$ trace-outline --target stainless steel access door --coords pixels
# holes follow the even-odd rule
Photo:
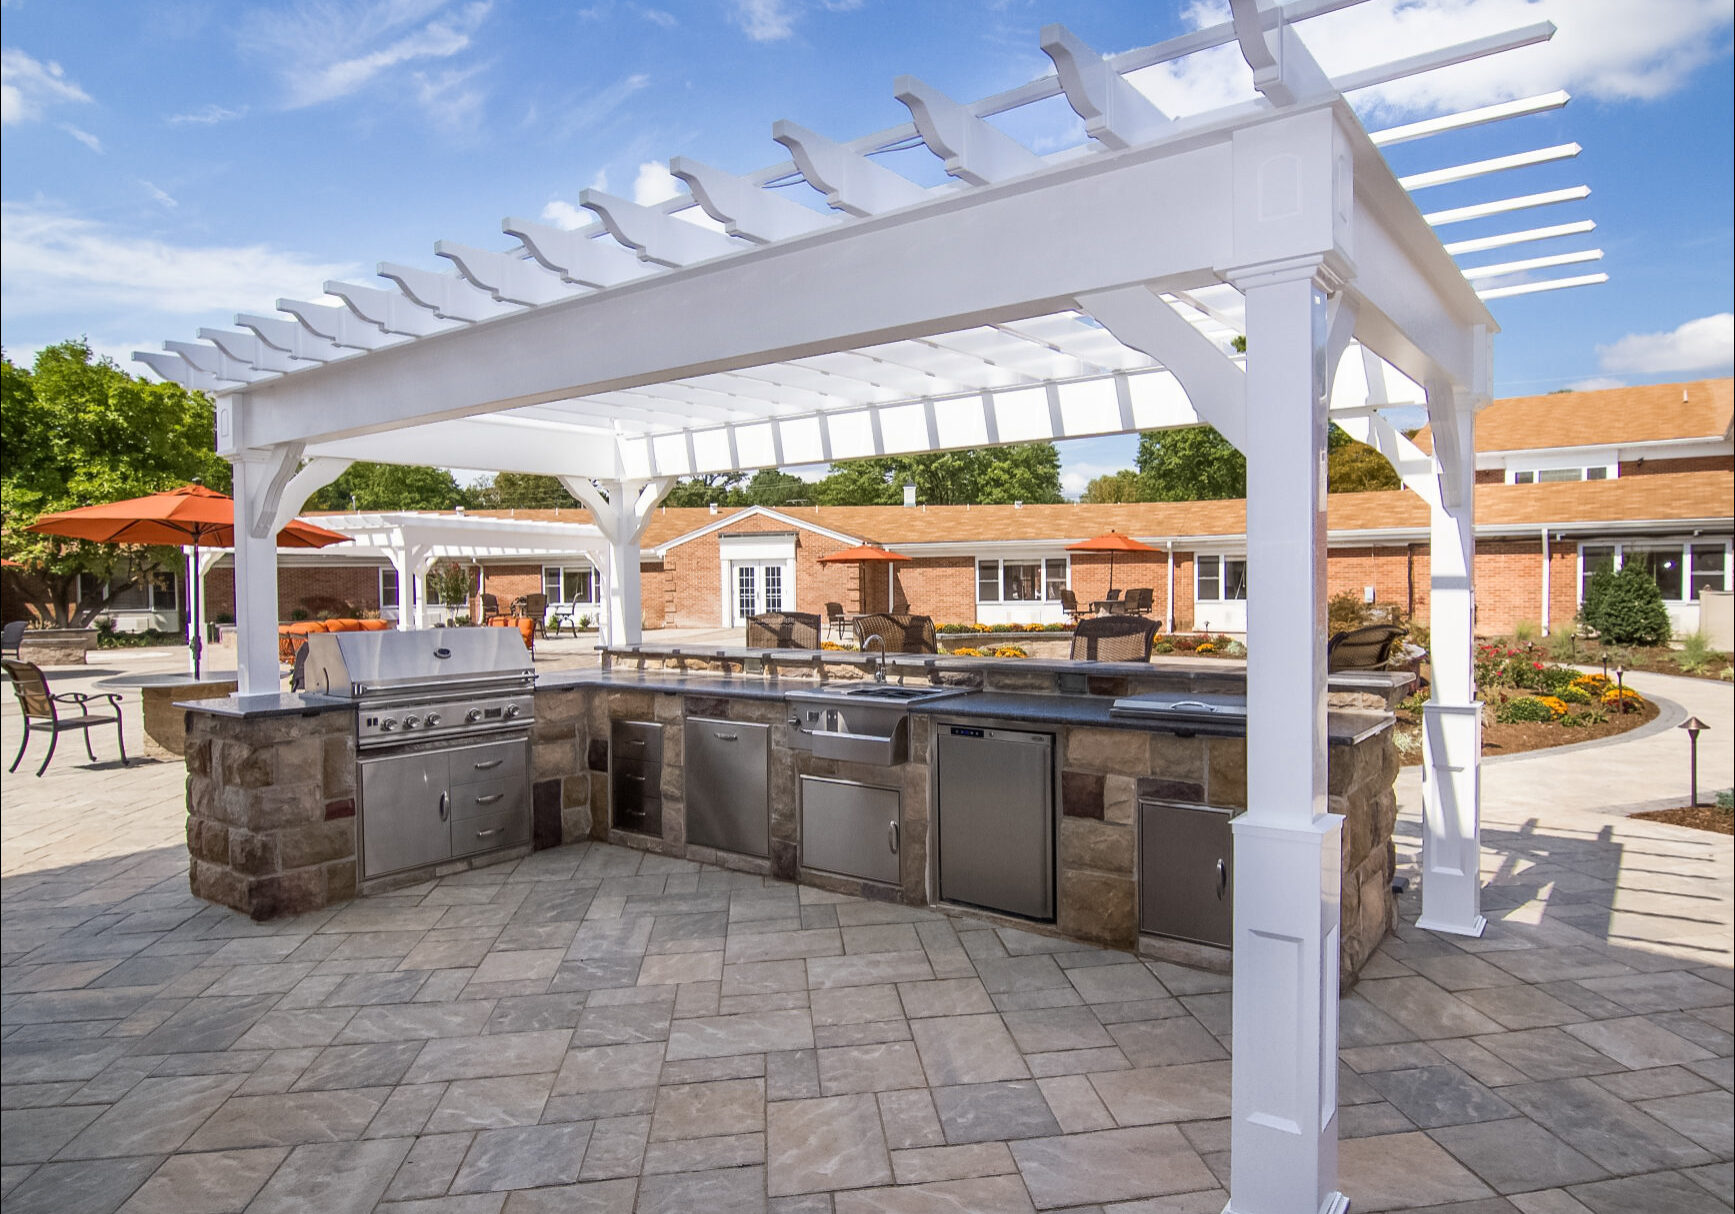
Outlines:
[[[360,821],[362,837],[361,872],[362,879],[447,860],[451,856],[449,780],[449,751],[437,750],[364,759],[359,763],[361,788]]]
[[[937,802],[939,897],[1038,920],[1052,920],[1055,916],[1053,735],[957,724],[936,724],[938,798]]]
[[[1229,811],[1198,805],[1143,799],[1139,802],[1140,931],[1224,947],[1231,946],[1233,898],[1233,839]]]
[[[686,719],[684,730],[686,837],[688,843],[761,857],[769,856],[768,770],[769,758],[769,726],[695,717]]]

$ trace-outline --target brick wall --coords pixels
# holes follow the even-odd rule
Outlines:
[[[662,584],[665,625],[672,627],[718,627],[723,617],[719,597],[722,585],[721,536],[788,532],[790,525],[777,519],[755,516],[731,522],[718,531],[670,549],[665,559]],[[853,564],[820,564],[820,558],[853,545],[798,527],[795,532],[795,610],[824,615],[827,601],[840,602],[846,611],[862,610],[863,589],[861,569]],[[884,603],[884,574],[870,573],[868,577],[878,577],[879,598],[868,595],[869,602]]]
[[[328,614],[340,616],[379,615],[379,565],[357,565],[327,562],[319,564],[278,565],[278,619],[286,622],[298,608],[314,616]],[[209,571],[204,584],[205,617],[212,622],[224,616],[233,617],[235,610],[233,567],[226,563]]]
[[[1679,459],[1658,459],[1623,461],[1619,467],[1619,475],[1623,477],[1647,475],[1735,470],[1735,455],[1721,455]]]
[[[1327,571],[1327,595],[1332,596],[1348,593],[1362,599],[1367,586],[1375,587],[1375,603],[1395,606],[1409,614],[1415,613],[1421,597],[1411,582],[1412,554],[1408,546],[1333,547],[1329,553]],[[1426,580],[1425,557],[1421,578]]]

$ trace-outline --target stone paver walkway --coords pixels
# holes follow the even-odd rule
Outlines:
[[[1115,1214],[1217,1214],[1226,1198],[1230,996],[1226,979],[972,920],[839,896],[596,844],[566,847],[327,912],[259,925],[188,896],[179,765],[91,766],[76,746],[45,778],[7,777],[0,798],[0,1188],[7,1212],[395,1211],[410,1214],[524,1214],[535,1211],[1103,1211]],[[1406,919],[1341,1006],[1341,1183],[1357,1211],[1431,1208],[1470,1214],[1728,1210],[1731,1200],[1731,844],[1723,838],[1550,805],[1489,804],[1485,851],[1489,933],[1472,942],[1415,930],[1416,893],[1401,899]],[[19,724],[9,703],[0,733],[9,762]]]

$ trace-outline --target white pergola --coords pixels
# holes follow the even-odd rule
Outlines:
[[[507,218],[508,249],[437,243],[455,273],[381,264],[389,288],[327,283],[336,304],[280,300],[283,317],[236,316],[238,327],[139,357],[170,378],[216,394],[219,450],[232,460],[245,528],[236,549],[242,694],[276,693],[274,531],[311,493],[356,458],[554,474],[591,509],[607,547],[610,638],[637,637],[638,542],[652,509],[677,476],[1211,423],[1248,456],[1248,807],[1236,821],[1232,1210],[1247,1214],[1338,1211],[1336,1089],[1340,818],[1326,812],[1325,453],[1329,420],[1379,448],[1432,508],[1433,699],[1425,709],[1426,830],[1423,927],[1479,934],[1478,713],[1472,683],[1474,416],[1490,395],[1491,298],[1602,281],[1603,275],[1537,278],[1536,272],[1596,258],[1596,251],[1543,255],[1462,270],[1453,258],[1589,231],[1583,220],[1442,244],[1438,228],[1585,197],[1585,188],[1506,197],[1424,214],[1411,192],[1575,155],[1572,143],[1399,178],[1380,148],[1558,108],[1567,97],[1551,92],[1369,134],[1345,94],[1549,38],[1544,24],[1328,79],[1295,27],[1356,0],[1231,1],[1232,22],[1106,59],[1056,25],[1041,34],[1056,75],[968,104],[906,76],[893,86],[912,123],[842,143],[785,120],[771,132],[791,158],[741,178],[680,156],[669,167],[691,192],[652,208],[588,189],[580,197],[597,222],[575,232]],[[1127,76],[1227,44],[1239,47],[1257,92],[1226,108],[1176,119],[1160,111]],[[989,119],[1060,96],[1084,123],[1080,146],[1038,156]],[[1380,410],[1403,400],[1424,402],[1436,441],[1431,457],[1404,441]],[[953,180],[925,188],[877,158],[927,150]]]
[[[402,631],[426,626],[427,575],[440,560],[466,564],[480,559],[569,557],[583,555],[598,563],[606,557],[607,543],[598,527],[588,524],[407,511],[403,512],[373,512],[320,516],[318,524],[351,537],[351,543],[320,550],[333,555],[365,555],[386,559],[397,573],[400,590],[398,628]]]

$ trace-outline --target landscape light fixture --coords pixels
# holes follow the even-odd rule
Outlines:
[[[1688,719],[1678,727],[1687,731],[1690,741],[1690,807],[1697,808],[1698,804],[1697,793],[1697,741],[1700,733],[1710,727],[1695,716]]]
[[[1621,714],[1625,715],[1627,707],[1624,695],[1624,666],[1617,665],[1615,672],[1617,684],[1617,703]]]

